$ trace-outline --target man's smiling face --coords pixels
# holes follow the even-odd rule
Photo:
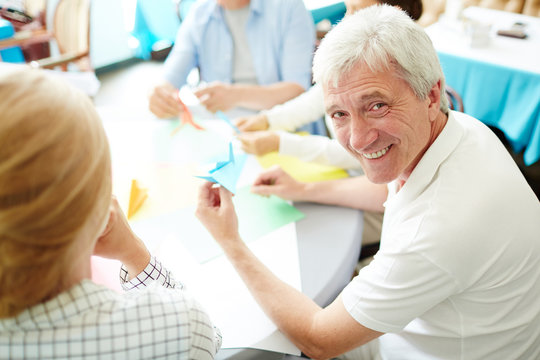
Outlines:
[[[386,72],[372,72],[367,66],[357,65],[353,70],[343,76],[336,86],[329,84],[323,86],[324,90],[326,111],[333,121],[336,136],[341,145],[354,155],[360,162],[368,178],[375,183],[387,183],[397,179],[404,183],[432,141],[434,116],[438,113],[429,110],[433,108],[431,92],[423,101],[417,97],[406,81],[400,78],[396,70],[392,69]]]

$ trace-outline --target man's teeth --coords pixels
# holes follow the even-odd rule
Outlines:
[[[374,153],[362,153],[362,157],[363,156],[368,159],[376,159],[381,157],[386,154],[387,151],[389,150],[390,146],[387,147]]]

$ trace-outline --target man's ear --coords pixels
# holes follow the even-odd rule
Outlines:
[[[441,82],[440,80],[435,84],[434,84],[429,93],[427,97],[429,101],[428,110],[430,117],[430,121],[434,121],[436,118],[440,110],[441,92]]]

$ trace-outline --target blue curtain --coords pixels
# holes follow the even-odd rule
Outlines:
[[[137,56],[144,59],[149,59],[153,44],[159,41],[166,41],[173,45],[176,34],[181,22],[177,14],[176,3],[172,0],[137,0],[134,26],[132,34],[139,42],[139,47],[137,52]]]

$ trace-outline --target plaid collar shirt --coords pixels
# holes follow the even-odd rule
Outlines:
[[[221,334],[212,324],[208,316],[201,307],[183,288],[182,284],[175,281],[159,261],[152,257],[148,266],[135,278],[129,281],[127,271],[122,267],[120,277],[125,293],[121,294],[88,280],[84,280],[53,299],[24,311],[14,318],[0,319],[0,359],[183,359],[212,359],[221,346]]]

